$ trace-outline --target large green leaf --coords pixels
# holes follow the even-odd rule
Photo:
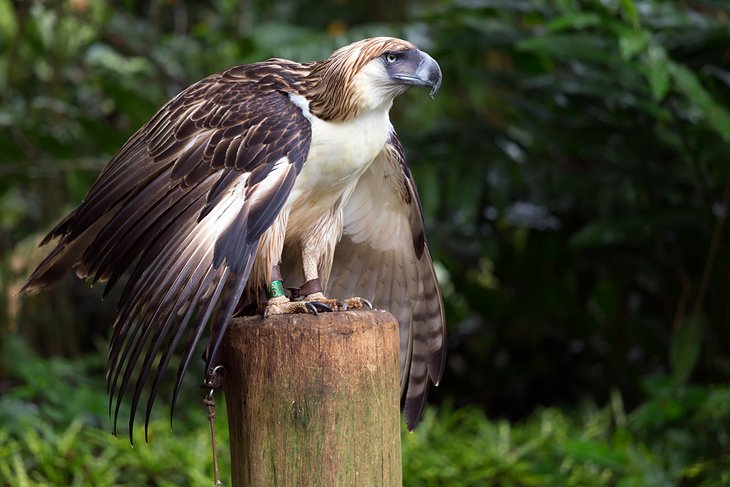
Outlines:
[[[702,117],[726,142],[730,142],[730,111],[725,107],[705,88],[697,75],[685,66],[671,61],[668,66],[669,71],[674,81],[677,90],[684,94],[688,99],[699,111]]]
[[[705,327],[703,317],[692,315],[677,323],[673,332],[669,351],[673,377],[677,384],[684,384],[688,381],[700,355],[704,335],[703,331]]]

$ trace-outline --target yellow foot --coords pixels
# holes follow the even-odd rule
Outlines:
[[[337,300],[325,297],[322,292],[316,292],[318,293],[313,293],[306,296],[302,299],[303,302],[318,303],[326,306],[325,311],[337,311],[348,308],[344,307],[343,309],[343,303]]]
[[[320,312],[330,312],[340,309],[339,303],[335,300],[324,298],[319,298],[314,295],[309,295],[302,300],[292,301],[283,296],[275,298],[269,300],[264,310],[264,317],[283,314],[310,313],[316,315]]]
[[[342,303],[343,306],[339,309],[349,309],[353,310],[366,308],[369,309],[373,309],[373,305],[369,300],[359,297],[353,297],[351,298],[345,299]]]
[[[304,297],[304,301],[317,302],[327,304],[334,312],[334,310],[338,311],[362,309],[366,308],[373,309],[372,303],[368,300],[360,297],[354,297],[346,299],[343,301],[327,298],[320,292],[308,295]]]
[[[327,298],[320,292],[308,295],[301,300],[292,301],[284,296],[273,298],[268,301],[264,310],[264,317],[275,315],[286,314],[309,313],[316,315],[320,312],[327,312],[362,309],[366,308],[373,309],[371,302],[366,299],[358,297],[353,297],[343,301]]]

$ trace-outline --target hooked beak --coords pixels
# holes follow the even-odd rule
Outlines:
[[[394,73],[392,77],[407,85],[414,86],[422,86],[431,88],[430,95],[432,97],[436,94],[440,87],[442,79],[442,75],[439,65],[431,56],[424,52],[419,50],[418,53],[420,61],[414,73]]]

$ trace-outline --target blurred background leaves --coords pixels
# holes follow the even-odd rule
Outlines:
[[[398,100],[391,116],[404,142],[423,201],[429,239],[438,268],[448,313],[449,359],[443,384],[431,394],[433,410],[416,433],[404,436],[406,485],[716,485],[728,482],[730,353],[727,208],[730,197],[730,13],[724,0],[419,0],[415,1],[293,0],[180,2],[174,0],[106,2],[90,0],[0,2],[0,395],[0,445],[11,445],[0,458],[0,480],[19,486],[65,479],[78,485],[183,483],[200,484],[171,473],[197,461],[183,452],[160,460],[159,471],[135,456],[142,450],[152,455],[184,438],[192,449],[205,438],[205,422],[193,393],[181,429],[169,434],[162,418],[153,445],[129,451],[125,442],[107,438],[103,378],[103,361],[114,313],[114,296],[100,304],[100,292],[69,276],[55,291],[21,300],[15,293],[44,252],[34,248],[50,226],[79,202],[108,158],[168,99],[190,83],[229,66],[276,56],[300,60],[320,59],[350,41],[375,34],[408,37],[441,62],[445,83],[433,102],[418,91]],[[120,467],[99,477],[79,473],[67,457],[43,452],[38,445],[61,448],[80,434],[91,446],[72,455]],[[189,468],[190,475],[207,475],[204,465]],[[474,446],[461,451],[458,441]]]

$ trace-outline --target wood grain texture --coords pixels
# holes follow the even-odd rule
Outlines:
[[[223,342],[222,359],[226,368],[225,391],[229,422],[233,483],[234,487],[304,486],[401,486],[399,336],[397,320],[387,312],[374,310],[300,315],[273,316],[265,320],[259,316],[233,320]]]

